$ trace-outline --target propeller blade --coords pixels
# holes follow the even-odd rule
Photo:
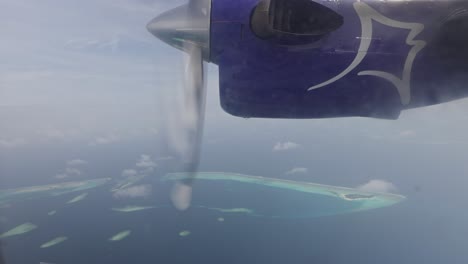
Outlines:
[[[199,46],[191,44],[186,44],[184,48],[188,54],[185,72],[184,102],[178,117],[174,120],[177,127],[172,131],[178,131],[171,134],[171,146],[179,156],[182,162],[183,170],[190,175],[187,180],[176,183],[172,191],[171,199],[175,207],[180,210],[186,210],[190,205],[193,181],[198,168],[200,158],[201,144],[203,131],[205,111],[206,89],[205,76],[203,62],[202,51]]]
[[[179,182],[174,186],[171,196],[174,205],[177,209],[184,210],[190,206],[193,180],[199,164],[205,109],[206,88],[203,61],[209,61],[210,46],[209,48],[211,9],[211,0],[190,0],[187,4],[177,7],[162,14],[150,21],[147,26],[148,31],[164,42],[187,53],[187,59],[185,65],[185,77],[184,90],[179,99],[183,99],[170,108],[175,110],[168,113],[168,146],[181,161],[182,169],[189,174],[186,180]]]

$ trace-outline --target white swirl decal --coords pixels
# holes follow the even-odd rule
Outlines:
[[[403,75],[401,79],[391,73],[373,70],[362,71],[358,73],[359,76],[368,75],[382,78],[392,83],[397,88],[402,104],[405,105],[409,104],[411,100],[411,86],[410,88],[412,68],[417,54],[426,46],[426,42],[422,40],[414,40],[415,37],[424,30],[424,25],[419,23],[409,23],[397,21],[384,16],[374,9],[365,3],[361,2],[357,2],[353,5],[360,19],[362,31],[362,34],[359,49],[355,58],[351,64],[341,73],[329,80],[309,88],[308,91],[314,90],[325,86],[335,82],[345,76],[357,67],[363,60],[367,54],[372,40],[373,30],[372,24],[373,20],[387,26],[410,30],[410,31],[406,39],[406,44],[412,47],[409,52],[404,65],[403,71]]]

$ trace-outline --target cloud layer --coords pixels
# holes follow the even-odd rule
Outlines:
[[[299,147],[300,147],[300,145],[294,142],[288,141],[286,142],[278,142],[274,145],[273,150],[274,151],[283,151],[295,149]]]
[[[308,169],[303,167],[295,167],[285,173],[286,175],[299,174],[303,174],[308,172]]]
[[[91,141],[89,145],[93,146],[98,145],[105,145],[113,143],[120,141],[120,137],[117,136],[113,134],[109,134],[111,135],[96,137],[92,142]]]
[[[87,161],[80,159],[72,159],[72,160],[65,161],[67,166],[64,170],[64,171],[56,175],[55,178],[60,179],[64,179],[69,177],[80,176],[83,174],[81,170],[76,167],[78,167],[82,166],[88,163]]]
[[[157,166],[156,162],[155,162],[152,160],[150,155],[142,154],[140,157],[140,158],[136,164],[137,167],[142,168],[148,169],[149,168],[153,168]]]
[[[122,174],[123,177],[129,177],[137,175],[139,173],[136,170],[132,169],[127,169],[123,171]]]
[[[150,155],[146,154],[142,154],[135,164],[136,168],[132,168],[123,170],[121,174],[123,178],[140,177],[144,177],[149,175],[157,167],[157,163],[155,161]]]
[[[72,166],[77,166],[87,164],[87,162],[81,159],[75,159],[67,161],[67,165]]]
[[[363,191],[374,192],[387,193],[396,192],[397,190],[396,186],[392,183],[383,180],[375,179],[357,187],[358,189]]]
[[[13,148],[21,146],[26,144],[26,142],[24,139],[20,138],[15,138],[13,139],[0,139],[0,147]]]

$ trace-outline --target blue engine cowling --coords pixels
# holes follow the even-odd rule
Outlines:
[[[253,0],[213,0],[211,8],[210,60],[219,66],[221,104],[224,110],[236,116],[274,118],[316,118],[358,116],[392,119],[398,118],[401,110],[436,104],[468,96],[468,1],[389,1],[371,0],[367,1]]]

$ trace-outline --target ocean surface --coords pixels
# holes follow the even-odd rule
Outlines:
[[[272,263],[319,261],[324,262],[361,261],[386,252],[388,246],[395,248],[402,245],[392,244],[404,234],[387,234],[386,228],[398,229],[399,221],[392,220],[392,213],[398,212],[399,206],[346,215],[322,217],[279,219],[251,216],[241,213],[226,213],[193,207],[184,212],[180,212],[170,206],[169,189],[155,188],[156,194],[139,201],[132,201],[140,205],[167,204],[167,206],[132,212],[114,212],[110,208],[128,205],[129,201],[116,201],[109,193],[109,186],[102,186],[89,191],[87,197],[81,201],[71,204],[65,203],[77,195],[75,193],[15,203],[13,207],[0,211],[9,221],[2,226],[8,226],[28,222],[34,223],[38,228],[28,233],[3,239],[2,244],[4,256],[8,263],[153,263],[157,262],[184,263],[204,262],[251,263]],[[261,206],[267,206],[287,209],[296,205],[280,203],[281,194],[277,194],[277,199],[271,196],[271,203],[261,203],[247,199],[240,192],[236,201],[232,201],[233,196],[214,191],[210,195],[202,188],[205,193],[194,193],[194,201],[202,199],[211,199],[215,205],[231,208],[236,205],[242,204],[261,210]],[[40,245],[58,236],[65,236],[69,239],[53,247],[42,249]],[[314,202],[318,210],[335,206],[328,199],[317,196]],[[120,241],[109,241],[109,238],[123,230],[131,230],[131,234]],[[190,231],[188,236],[180,236],[181,231]],[[57,210],[55,214],[51,216],[46,213],[52,210]],[[385,239],[378,238],[384,233],[387,235]],[[266,193],[259,187],[259,195]],[[249,199],[256,198],[248,195]]]
[[[451,207],[441,208],[443,195],[427,193],[420,190],[415,191],[402,202],[393,206],[355,213],[316,217],[297,214],[296,206],[309,202],[310,210],[339,210],[330,198],[316,195],[306,197],[296,194],[288,197],[284,190],[271,190],[264,186],[247,186],[231,182],[209,183],[195,183],[193,202],[208,201],[213,207],[237,208],[241,206],[267,211],[284,212],[285,218],[258,217],[243,213],[223,212],[201,208],[194,205],[186,211],[181,212],[173,208],[169,199],[172,183],[161,183],[160,179],[165,173],[154,173],[135,184],[151,187],[152,193],[142,198],[116,199],[110,190],[115,181],[89,190],[10,203],[11,207],[0,209],[3,231],[27,221],[38,226],[34,231],[2,239],[1,245],[5,263],[216,263],[406,263],[424,262],[429,263],[462,263],[466,256],[461,243],[467,238],[461,236],[467,230],[453,216],[455,210],[450,213]],[[152,206],[156,208],[130,212],[118,212],[110,209],[129,205]],[[68,240],[48,248],[39,248],[44,243],[58,236],[66,236]],[[112,236],[124,230],[131,230],[131,234],[119,241],[109,241]],[[82,200],[71,204],[66,203],[85,191],[89,194]],[[446,233],[456,227],[459,233]],[[181,236],[183,231],[188,231],[189,235]],[[53,215],[47,215],[52,210],[57,212]],[[447,222],[455,226],[447,227]]]
[[[52,263],[56,264],[109,263],[349,263],[461,263],[468,263],[468,237],[467,182],[466,149],[464,144],[428,144],[404,140],[373,140],[354,131],[359,124],[354,124],[347,130],[325,125],[315,128],[289,130],[283,136],[283,124],[276,131],[267,123],[245,121],[243,129],[233,130],[237,123],[223,128],[207,125],[200,167],[200,171],[225,172],[354,188],[374,179],[381,179],[396,185],[394,192],[407,198],[395,205],[358,212],[320,216],[320,210],[343,210],[333,198],[316,195],[306,195],[284,190],[271,190],[264,186],[247,186],[233,182],[206,183],[194,181],[192,208],[182,212],[172,206],[170,196],[173,182],[161,183],[161,179],[176,168],[173,160],[166,156],[157,138],[152,135],[129,137],[108,144],[94,145],[89,143],[89,137],[71,140],[39,142],[0,151],[1,189],[16,188],[104,178],[111,178],[109,183],[87,190],[20,201],[12,201],[0,209],[0,234],[27,222],[38,227],[27,233],[0,239],[4,264]],[[263,217],[241,212],[229,212],[204,208],[197,205],[228,209],[243,208],[266,212],[283,213],[283,218]],[[286,151],[273,151],[276,142],[289,140],[300,143],[300,147]],[[128,208],[128,206],[155,207],[131,212],[115,211],[111,208]],[[64,242],[41,249],[43,244],[57,237],[68,237]],[[308,167],[307,173],[287,174],[292,167]],[[132,231],[121,240],[109,241],[113,236],[126,231]],[[125,186],[123,179],[134,179],[141,175],[145,175],[130,186]],[[115,196],[114,188],[128,189],[139,187]],[[67,203],[83,193],[88,193],[83,199],[73,203]],[[395,123],[380,123],[383,131]],[[427,126],[427,131],[435,131],[439,124]],[[72,167],[78,169],[81,174],[73,173]],[[446,128],[456,132],[455,125]],[[67,177],[61,179],[63,173],[70,173]],[[301,215],[305,206],[309,211]],[[369,130],[376,131],[379,125]]]

